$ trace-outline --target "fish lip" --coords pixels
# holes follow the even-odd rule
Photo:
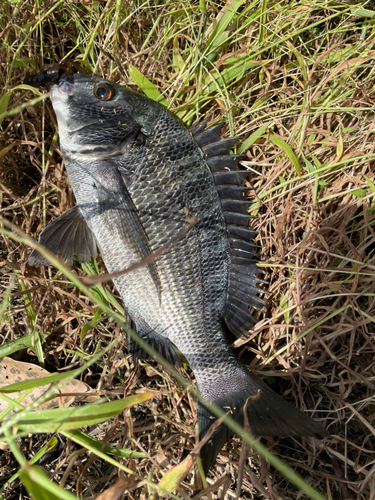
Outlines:
[[[45,88],[49,90],[49,88],[55,85],[59,85],[65,83],[63,82],[72,84],[74,83],[73,74],[70,68],[72,63],[69,61],[62,61],[57,64],[46,64],[41,67],[41,71],[34,75],[30,75],[25,79],[25,83],[31,86],[38,88]]]
[[[51,96],[54,95],[54,98],[63,98],[65,102],[64,96],[66,99],[66,97],[74,95],[74,80],[72,84],[72,82],[64,80],[63,80],[58,84],[56,84],[51,87],[50,86],[51,92]]]

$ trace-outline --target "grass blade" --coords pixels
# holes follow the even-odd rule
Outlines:
[[[165,98],[149,80],[136,68],[130,64],[128,68],[129,74],[132,79],[141,90],[150,98],[160,103],[166,107],[170,106],[168,102]]]
[[[112,418],[125,409],[155,397],[155,393],[145,393],[131,396],[121,400],[115,401],[108,403],[98,404],[98,402],[80,407],[52,409],[53,410],[36,411],[19,419],[17,425],[18,427],[26,432],[38,433],[55,432],[60,432],[86,426],[94,425]]]
[[[301,170],[298,158],[297,157],[293,151],[290,145],[287,144],[280,136],[274,135],[270,135],[269,138],[272,143],[284,150],[284,151],[287,155],[294,166],[296,170],[299,177],[301,176]]]
[[[52,481],[42,468],[38,466],[25,464],[19,473],[20,477],[25,485],[28,492],[34,500],[78,500],[76,496],[65,490]]]
[[[239,149],[239,154],[240,154],[248,150],[251,146],[255,144],[268,128],[269,126],[270,125],[266,124],[260,127],[249,136],[241,145]]]

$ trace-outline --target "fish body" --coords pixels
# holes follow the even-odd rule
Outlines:
[[[60,67],[51,81],[51,100],[58,120],[61,150],[78,206],[62,216],[41,234],[40,241],[69,261],[75,254],[80,261],[100,251],[109,273],[123,270],[156,250],[186,229],[193,216],[199,221],[185,235],[170,246],[153,262],[115,279],[115,284],[139,335],[170,359],[177,359],[175,347],[183,354],[193,370],[199,391],[204,401],[230,410],[238,421],[243,422],[243,408],[247,398],[256,396],[247,406],[250,428],[255,435],[326,435],[326,431],[317,423],[286,402],[248,371],[231,353],[223,329],[223,320],[237,336],[248,330],[253,322],[248,306],[261,309],[263,302],[258,296],[257,272],[252,241],[254,234],[248,228],[246,189],[240,187],[241,173],[236,167],[237,157],[228,153],[236,139],[220,139],[221,125],[207,129],[203,123],[188,130],[174,115],[161,105],[133,91],[97,77],[78,74],[65,76]],[[221,448],[233,433],[222,424],[201,452],[204,467],[207,471]],[[208,408],[199,402],[198,417],[200,437],[204,436],[214,419]],[[35,250],[28,261],[33,265],[45,263]],[[131,348],[135,357],[144,356],[133,344]],[[59,223],[64,229],[64,237],[59,236]],[[48,76],[38,76],[38,82],[47,80]],[[68,221],[76,219],[76,226]]]

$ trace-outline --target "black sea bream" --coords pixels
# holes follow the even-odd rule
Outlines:
[[[243,406],[249,396],[259,396],[247,404],[250,429],[255,435],[322,436],[328,434],[319,424],[286,402],[238,362],[231,352],[223,332],[223,321],[237,337],[248,332],[254,322],[248,307],[261,308],[253,243],[254,234],[248,226],[246,190],[241,184],[246,174],[237,169],[239,157],[229,153],[237,138],[220,139],[222,124],[206,129],[204,122],[188,129],[166,108],[144,96],[98,77],[67,73],[64,66],[54,65],[28,80],[30,84],[48,86],[58,122],[61,149],[68,174],[78,205],[58,218],[41,233],[39,241],[71,264],[74,254],[81,263],[100,252],[109,272],[123,270],[151,253],[187,228],[189,219],[195,217],[200,221],[182,238],[169,247],[155,262],[113,280],[139,335],[168,357],[175,360],[175,346],[184,355],[194,373],[199,391],[204,401],[216,403],[243,423]],[[201,452],[205,471],[210,467],[221,448],[233,433],[222,424]],[[214,420],[209,410],[199,402],[198,411],[199,436],[203,437]],[[33,251],[29,259],[31,265],[47,264],[38,252]],[[130,347],[136,357],[143,356],[134,345]]]

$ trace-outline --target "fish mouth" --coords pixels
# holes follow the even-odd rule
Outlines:
[[[73,85],[74,81],[73,73],[78,71],[82,74],[86,74],[86,72],[80,64],[71,59],[65,59],[56,64],[47,64],[43,65],[40,72],[34,75],[30,75],[25,79],[24,83],[37,88],[45,88],[49,90],[49,88],[55,85],[60,85],[66,83]]]
[[[60,85],[66,83],[73,84],[73,74],[71,65],[70,61],[63,61],[57,64],[49,64],[43,65],[40,72],[34,75],[28,76],[25,80],[25,84],[35,87],[40,88],[44,88],[48,89],[54,85]]]
[[[77,117],[74,109],[74,103],[71,99],[78,90],[79,85],[75,80],[86,73],[75,63],[69,60],[65,60],[57,64],[47,64],[42,67],[40,72],[25,79],[25,83],[34,87],[47,89],[50,93],[50,97],[58,122],[60,138],[60,143],[65,151],[75,155],[86,156],[94,158],[111,158],[123,154],[132,138],[127,137],[122,140],[114,140],[107,144],[98,143],[95,131],[98,129],[111,129],[114,125],[113,120],[107,123],[99,122],[97,118],[93,118],[82,123],[81,117]],[[85,135],[92,138],[93,142],[85,142]],[[73,71],[74,67],[79,73]]]
[[[65,114],[63,107],[68,97],[74,95],[74,80],[72,63],[69,59],[56,64],[47,64],[43,65],[40,72],[34,75],[30,75],[25,79],[25,83],[36,88],[44,88],[51,92],[51,100],[61,101],[61,115]]]

